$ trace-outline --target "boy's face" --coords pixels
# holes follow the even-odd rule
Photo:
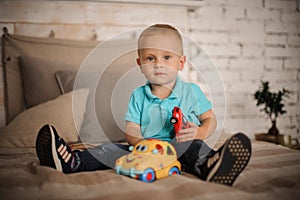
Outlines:
[[[182,55],[181,48],[178,41],[176,37],[172,35],[155,35],[153,36],[149,36],[142,38],[141,43],[141,48],[138,52],[139,56],[137,59],[137,63],[140,67],[142,72],[145,76],[148,81],[153,84],[166,85],[170,83],[174,83],[176,80],[179,71],[183,69],[186,60],[185,56]]]

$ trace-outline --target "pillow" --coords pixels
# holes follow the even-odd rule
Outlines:
[[[20,58],[20,64],[23,81],[24,93],[26,108],[30,108],[31,107],[55,98],[61,94],[60,90],[55,78],[55,72],[62,69],[72,69],[73,66],[61,63],[58,63],[51,61],[34,57],[24,56]]]
[[[85,143],[102,143],[111,141],[114,142],[121,142],[125,141],[125,126],[124,115],[127,109],[129,98],[134,88],[145,83],[145,80],[140,73],[140,68],[135,64],[136,51],[131,51],[117,58],[107,66],[97,64],[99,61],[99,56],[96,54],[92,54],[93,56],[89,57],[89,63],[86,59],[87,64],[82,66],[79,76],[81,77],[80,81],[76,80],[76,87],[89,87],[91,95],[88,98],[86,112],[80,134],[81,141]],[[62,90],[67,91],[74,88],[70,83],[74,84],[77,73],[68,71],[63,72],[57,72],[57,78],[60,83]],[[123,88],[120,90],[117,88]]]
[[[86,111],[83,122],[80,132],[80,138],[82,142],[87,143],[102,143],[111,141],[114,142],[121,142],[125,141],[125,137],[124,132],[122,132],[113,118],[110,103],[110,99],[113,91],[112,88],[115,83],[114,78],[120,76],[120,72],[109,70],[104,72],[103,77],[108,81],[102,82],[98,85],[97,90],[101,89],[95,93],[100,92],[101,99],[93,105],[93,100],[94,96],[90,95],[87,100],[87,104]],[[77,71],[64,70],[66,71],[57,71],[55,75],[62,92],[73,90],[73,88],[76,76]],[[80,87],[88,87],[91,79],[97,80],[99,75],[96,72],[86,71],[83,74],[83,78],[80,82]],[[95,106],[101,107],[99,113],[95,113]],[[98,124],[100,125],[103,130],[103,132],[99,129]],[[127,107],[127,98],[125,101],[125,107]],[[91,89],[90,87],[91,91],[95,91],[95,88]]]
[[[60,71],[57,71],[55,74],[56,79],[62,95],[73,90],[75,80],[76,76],[76,71],[70,70],[64,70]]]
[[[42,126],[46,124],[50,124],[54,126],[58,132],[61,137],[64,138],[67,143],[73,143],[78,141],[78,130],[80,130],[82,124],[83,118],[86,108],[86,103],[89,91],[88,89],[80,89],[69,93],[62,95],[55,99],[38,105],[27,110],[18,115],[15,119],[4,128],[0,135],[0,147],[35,147],[36,137],[38,132]],[[73,108],[71,107],[75,107],[75,113]]]

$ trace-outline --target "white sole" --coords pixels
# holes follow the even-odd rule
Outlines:
[[[60,161],[60,159],[58,157],[56,147],[55,139],[55,135],[51,126],[49,124],[49,128],[51,135],[51,143],[52,147],[51,145],[53,159],[55,164],[56,170],[60,171],[61,173],[62,171],[62,167]]]

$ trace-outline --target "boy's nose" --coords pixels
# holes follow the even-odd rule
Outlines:
[[[157,68],[159,68],[163,67],[163,64],[161,60],[158,60],[156,61],[154,66]]]

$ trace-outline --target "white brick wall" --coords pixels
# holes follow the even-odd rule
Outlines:
[[[290,0],[269,0],[265,1],[265,7],[271,9],[295,9],[296,5],[296,1]]]
[[[227,105],[219,104],[216,100],[216,108],[226,109],[226,118],[224,130],[231,133],[241,131],[253,137],[255,132],[266,132],[270,126],[270,122],[265,115],[259,112],[252,95],[258,88],[261,79],[270,81],[272,90],[277,90],[284,87],[292,91],[287,102],[287,114],[278,118],[278,126],[280,131],[300,138],[300,87],[300,12],[296,10],[297,6],[296,0],[203,0],[200,7],[189,13],[185,7],[171,6],[120,4],[76,1],[72,2],[61,1],[47,2],[16,1],[0,2],[0,26],[7,26],[11,33],[48,37],[51,30],[55,31],[55,37],[85,40],[90,39],[104,40],[116,34],[136,28],[144,27],[154,23],[169,23],[177,27],[188,36],[199,42],[213,61],[222,76],[227,97]],[[0,125],[4,125],[4,115],[3,98],[0,92]],[[3,82],[0,77],[0,91],[3,91]],[[208,67],[203,67],[204,72],[209,71]]]
[[[220,71],[223,77],[227,96],[226,121],[224,129],[229,132],[244,131],[249,135],[253,136],[255,132],[264,132],[269,128],[270,124],[269,120],[257,109],[252,95],[258,88],[261,79],[270,81],[271,87],[274,91],[284,87],[291,90],[290,99],[287,100],[287,114],[279,118],[278,126],[281,131],[295,136],[299,137],[299,103],[300,84],[299,77],[299,60],[300,56],[299,35],[299,12],[296,11],[296,1],[276,0],[258,0],[252,1],[242,0],[229,0],[223,4],[212,2],[209,5],[210,9],[214,6],[217,14],[213,17],[206,17],[201,14],[201,9],[197,9],[191,20],[192,24],[192,36],[204,46],[212,59],[221,59],[220,66]],[[222,15],[220,16],[219,11],[222,7]]]

